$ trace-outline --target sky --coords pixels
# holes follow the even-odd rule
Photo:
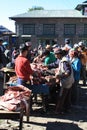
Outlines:
[[[79,4],[80,4],[85,1],[87,0],[1,0],[0,3],[1,3],[0,6],[0,25],[2,25],[12,31],[15,32],[15,21],[14,21],[8,18],[14,16],[18,14],[22,14],[23,13],[28,12],[28,9],[33,7],[38,6],[42,7],[46,10],[58,10],[62,9],[60,10],[65,9],[75,9],[75,7]]]

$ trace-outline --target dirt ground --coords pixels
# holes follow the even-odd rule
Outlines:
[[[53,110],[53,107],[55,107],[51,104],[49,113],[43,113],[41,107],[42,106],[39,106],[33,105],[33,109],[34,111],[35,112],[31,113],[30,117],[30,121],[28,122],[26,122],[26,118],[24,115],[23,126],[23,130],[87,130],[87,86],[82,86],[81,82],[80,80],[79,95],[80,95],[78,105],[74,106],[72,106],[71,112],[67,113],[66,113],[63,115],[56,115]],[[7,124],[6,120],[0,120],[0,130],[18,130],[18,125],[19,125],[18,121],[15,121],[9,120]]]

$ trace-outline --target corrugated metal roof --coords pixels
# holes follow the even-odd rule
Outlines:
[[[87,1],[82,2],[85,3],[87,3]]]
[[[5,27],[1,25],[0,26],[0,34],[13,34],[13,32]]]
[[[72,18],[71,17],[73,18],[80,17],[78,18],[82,17],[86,17],[87,19],[87,16],[82,15],[80,11],[76,10],[32,10],[34,11],[29,11],[29,12],[17,15],[10,17],[9,16],[10,19],[21,18],[59,18],[57,17],[62,18],[66,18],[64,17],[68,18]]]
[[[78,4],[75,9],[80,10],[81,10],[84,5],[86,5],[87,7],[87,3],[81,3],[83,4]]]

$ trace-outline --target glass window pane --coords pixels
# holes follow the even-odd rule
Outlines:
[[[23,34],[30,35],[36,34],[35,33],[35,24],[24,24],[23,27]]]

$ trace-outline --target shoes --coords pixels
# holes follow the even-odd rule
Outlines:
[[[33,112],[33,109],[30,109],[30,114],[33,114],[34,110]]]
[[[86,81],[84,79],[83,84],[83,86],[86,86]]]
[[[70,109],[68,109],[63,111],[66,113],[71,113],[73,111]]]
[[[86,83],[83,83],[83,86],[86,86]]]
[[[66,113],[62,111],[60,112],[55,111],[54,113],[57,115],[64,115]]]

